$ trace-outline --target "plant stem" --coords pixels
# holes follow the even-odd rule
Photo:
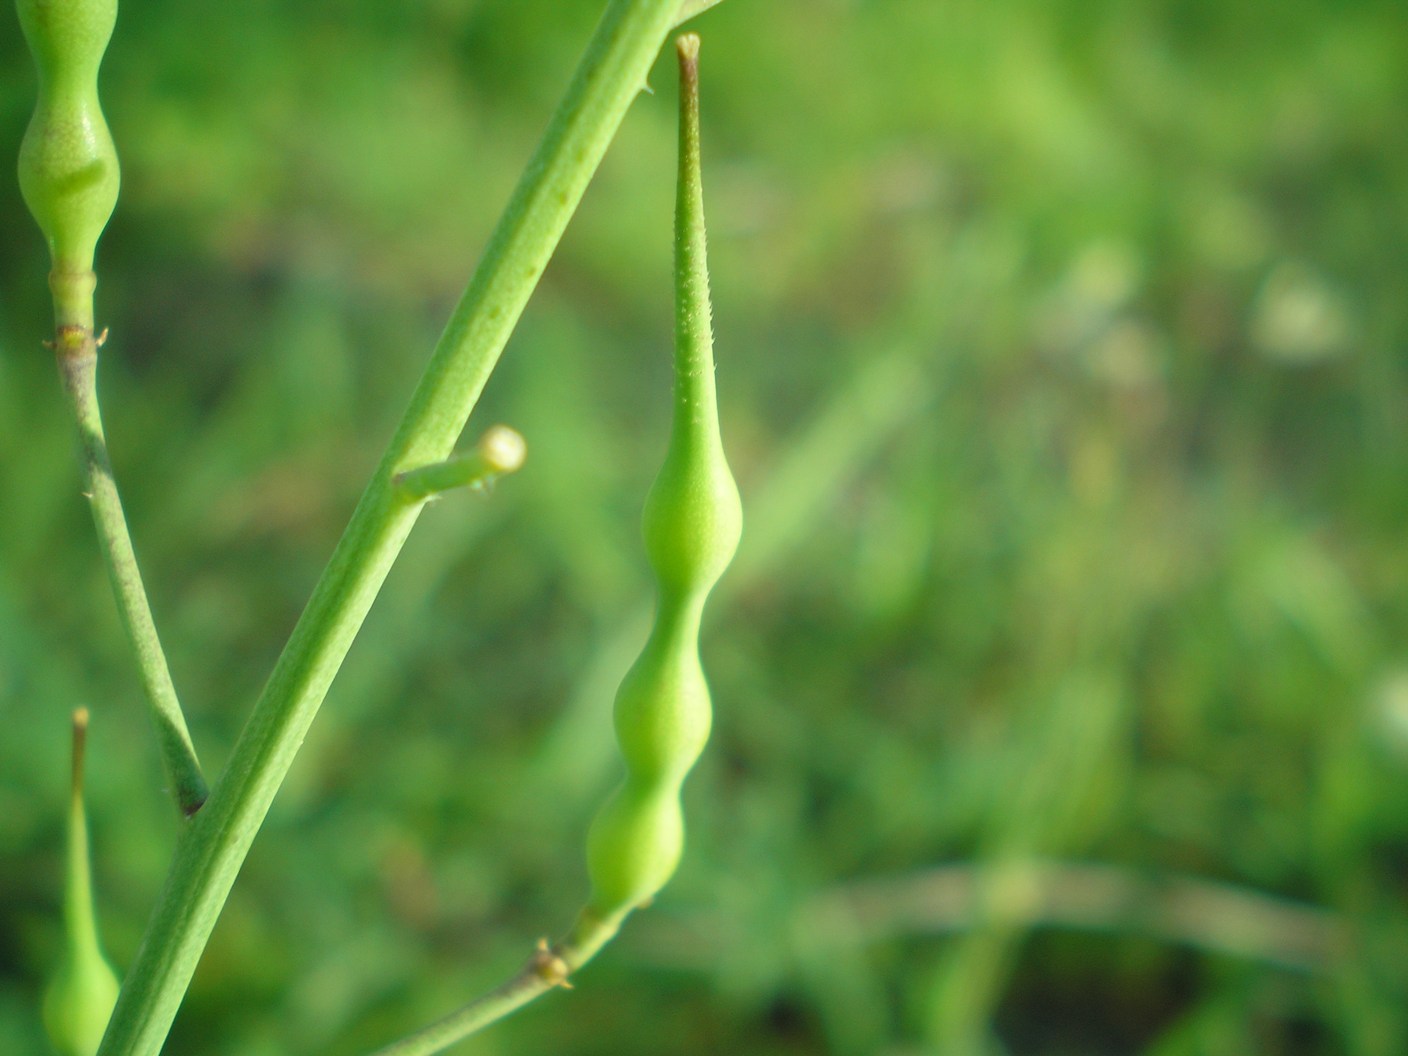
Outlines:
[[[721,2],[721,0],[681,0],[676,19],[677,25],[689,20]]]
[[[155,626],[115,482],[101,420],[96,384],[98,340],[93,336],[92,283],[88,283],[86,297],[60,297],[56,286],[58,325],[55,349],[64,389],[69,398],[80,439],[83,483],[122,621],[136,657],[167,778],[179,809],[188,817],[200,809],[207,796],[207,789]]]
[[[99,1056],[155,1056],[162,1046],[201,953],[258,828],[374,598],[423,506],[400,501],[391,482],[396,474],[447,458],[518,318],[625,113],[640,89],[678,10],[678,0],[612,0],[566,94],[512,198],[463,297],[452,316],[396,434],[357,507],[207,803],[178,843],[171,869],[101,1047]]]
[[[569,976],[584,965],[616,935],[626,912],[604,920],[584,910],[570,936],[550,948],[544,940],[516,975],[501,985],[475,999],[450,1015],[377,1051],[373,1056],[429,1056],[501,1019],[554,988],[570,988]]]

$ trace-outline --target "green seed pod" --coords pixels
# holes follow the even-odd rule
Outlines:
[[[686,33],[677,42],[681,76],[679,162],[675,244],[676,329],[674,415],[668,455],[646,503],[642,525],[648,554],[663,593],[677,600],[696,596],[700,603],[731,561],[741,535],[742,515],[737,488],[726,461],[719,432],[707,268],[706,239],[700,171],[700,142],[698,112],[698,36]]]
[[[98,69],[116,21],[117,0],[18,0],[18,14],[38,70],[38,103],[21,147],[18,172],[22,195],[50,245],[56,298],[62,298],[61,284],[69,277],[86,277],[92,270],[95,246],[115,207],[119,186],[119,166],[114,144],[100,107],[97,85]]]
[[[119,991],[118,979],[100,953],[95,956],[71,951],[45,991],[42,1012],[45,1029],[58,1056],[95,1056],[116,1002]]]
[[[633,778],[653,783],[681,779],[701,753],[710,731],[711,715],[708,688],[698,654],[699,605],[682,608],[662,606],[649,640],[619,689],[614,710],[615,727],[622,756]]]
[[[83,801],[83,762],[88,712],[81,708],[73,717],[73,763],[64,902],[65,949],[59,965],[44,994],[42,1013],[45,1028],[58,1056],[95,1056],[118,996],[119,981],[102,953],[93,905],[87,824]]]
[[[594,821],[588,840],[588,863],[593,885],[592,907],[603,919],[645,903],[668,882],[677,867],[683,849],[684,827],[677,786],[648,786],[628,778],[609,798]]]
[[[657,620],[643,652],[622,683],[615,704],[615,726],[627,774],[597,817],[588,836],[588,865],[593,887],[590,911],[601,919],[613,918],[651,899],[674,873],[683,847],[684,829],[679,799],[682,783],[702,751],[711,723],[711,702],[697,649],[700,621],[706,597],[735,554],[743,520],[738,492],[723,452],[717,414],[699,162],[697,36],[685,35],[678,42],[681,77],[680,168],[675,237],[676,329],[674,418],[666,460],[645,504],[643,531],[647,552],[658,583]]]

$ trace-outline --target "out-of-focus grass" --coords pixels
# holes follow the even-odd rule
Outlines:
[[[890,0],[731,0],[699,21],[704,36],[706,176],[725,429],[749,509],[749,534],[705,644],[719,711],[714,746],[689,786],[690,848],[680,877],[579,985],[477,1041],[474,1052],[673,1053],[1395,1053],[1408,1050],[1408,395],[1408,38],[1399,4]],[[587,34],[598,4],[474,2],[192,5],[126,5],[104,73],[105,104],[124,158],[124,200],[101,249],[100,314],[113,331],[103,378],[114,453],[175,672],[208,766],[218,767],[411,388],[427,351]],[[606,712],[649,605],[635,518],[665,441],[673,93],[663,64],[596,181],[471,428],[504,419],[528,435],[529,466],[486,498],[447,499],[422,520],[275,808],[204,960],[170,1048],[205,1054],[357,1053],[443,1010],[511,969],[539,933],[563,927],[583,894],[582,829],[614,768]],[[70,437],[47,356],[43,249],[7,176],[0,190],[0,880],[0,1052],[40,1053],[36,993],[54,948],[67,710],[92,706],[91,807],[108,947],[129,960],[160,880],[174,828],[76,483]],[[0,143],[18,144],[33,88],[12,13],[0,33]]]

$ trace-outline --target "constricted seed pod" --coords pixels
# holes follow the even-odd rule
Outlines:
[[[119,983],[112,969],[99,953],[70,951],[44,994],[42,1016],[46,1031],[58,1056],[95,1056],[119,994]]]
[[[93,901],[88,833],[83,798],[83,768],[88,712],[82,708],[73,715],[73,759],[63,914],[65,939],[63,956],[43,996],[42,1015],[45,1027],[58,1056],[95,1056],[118,996],[119,982],[101,950]]]
[[[731,560],[741,535],[742,515],[738,491],[722,450],[717,412],[699,162],[697,36],[685,35],[678,42],[681,77],[680,167],[675,240],[676,308],[675,396],[672,431],[664,465],[646,501],[642,527],[647,551],[658,585],[656,621],[643,652],[622,683],[615,704],[615,725],[626,774],[595,820],[588,837],[588,866],[593,888],[590,910],[597,918],[611,919],[644,903],[663,887],[675,870],[683,848],[684,826],[679,796],[682,784],[704,747],[711,726],[711,702],[698,651],[700,622],[706,597]]]
[[[22,194],[50,246],[56,301],[73,293],[60,288],[70,283],[90,290],[95,246],[115,207],[120,181],[117,154],[99,102],[97,83],[99,67],[115,24],[117,0],[17,0],[20,22],[36,63],[39,85],[37,106],[21,147],[18,172]]]
[[[593,822],[588,843],[588,860],[593,886],[591,907],[598,917],[608,918],[648,902],[668,881],[678,866],[684,844],[684,825],[676,787],[645,784],[628,779],[613,792]]]

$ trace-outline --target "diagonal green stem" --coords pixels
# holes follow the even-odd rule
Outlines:
[[[588,962],[615,936],[626,913],[621,913],[605,920],[585,911],[571,934],[559,944],[549,947],[543,942],[515,976],[440,1020],[377,1051],[373,1056],[430,1056],[494,1023],[555,988],[569,987],[568,977]]]
[[[207,803],[179,841],[170,872],[99,1051],[101,1056],[153,1056],[160,1051],[201,953],[258,828],[374,598],[423,506],[398,500],[392,481],[396,474],[447,458],[522,310],[629,105],[644,84],[649,69],[678,12],[678,0],[612,0],[572,82],[445,331],[398,430],[373,477]]]
[[[70,401],[79,433],[84,493],[88,497],[102,552],[114,590],[122,622],[133,647],[171,791],[181,811],[188,816],[199,810],[206,798],[207,790],[153,619],[130,538],[105,441],[96,388],[97,342],[92,335],[91,294],[80,310],[87,322],[62,321],[73,313],[62,311],[56,351],[64,387]]]

